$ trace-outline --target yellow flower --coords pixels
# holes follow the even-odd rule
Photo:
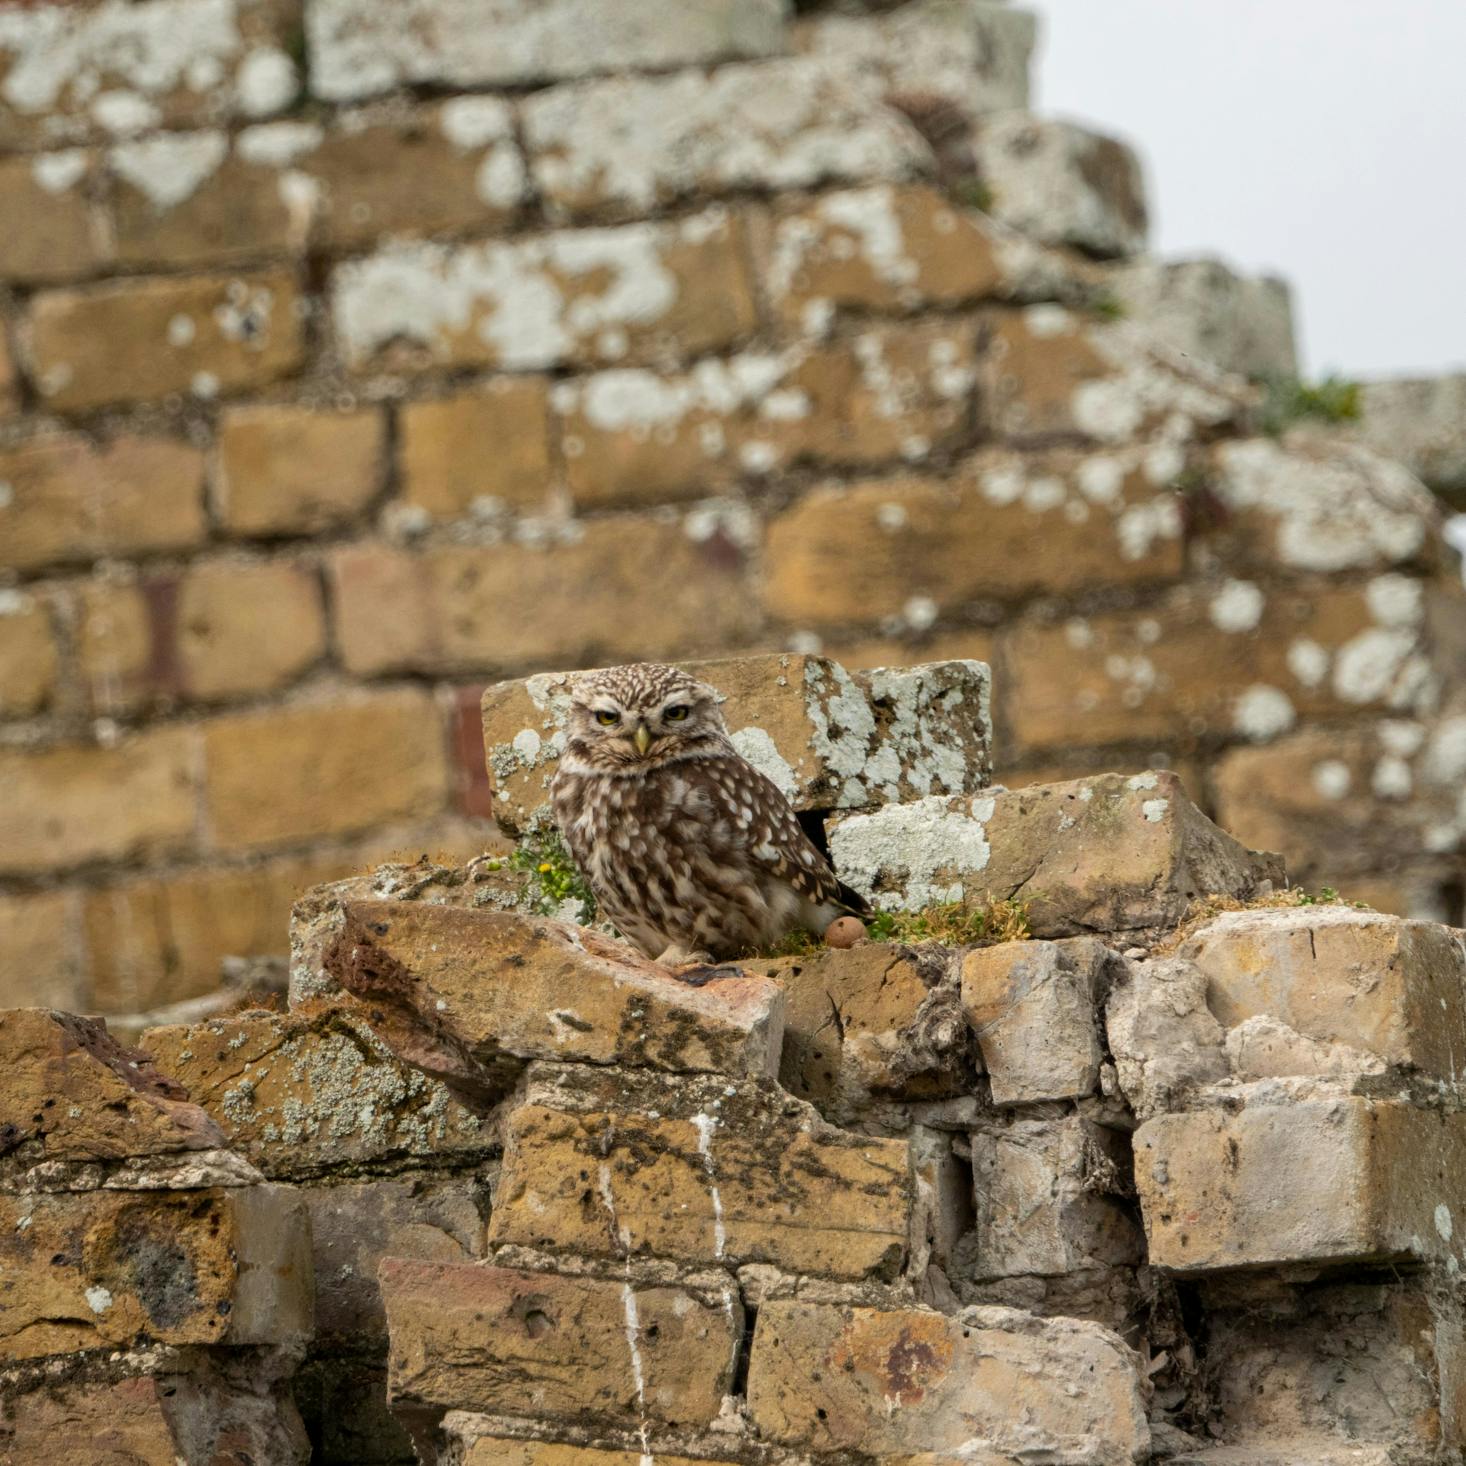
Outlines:
[[[539,865],[538,869],[540,873],[548,873],[552,871],[553,867],[551,863],[547,862],[543,862]]]

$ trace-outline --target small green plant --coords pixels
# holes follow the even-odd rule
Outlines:
[[[1261,424],[1264,431],[1276,437],[1295,423],[1308,420],[1333,423],[1358,421],[1361,409],[1359,384],[1331,375],[1316,384],[1311,385],[1298,378],[1282,377],[1264,377],[1262,384],[1265,393]]]
[[[589,924],[595,920],[596,912],[595,898],[565,846],[558,830],[551,829],[524,837],[508,859],[509,868],[527,875],[531,892],[530,903],[534,910],[543,915],[554,915],[566,900],[575,900],[581,904],[581,923]]]
[[[1116,321],[1126,318],[1127,311],[1123,301],[1110,291],[1101,291],[1089,301],[1088,308],[1093,315],[1104,321]]]
[[[967,178],[953,183],[948,190],[950,198],[961,207],[984,213],[990,213],[994,202],[994,198],[991,188],[979,179]]]
[[[1029,938],[1031,927],[1026,903],[1011,899],[979,906],[967,906],[960,902],[934,906],[920,912],[879,911],[867,922],[867,934],[872,941],[914,943],[932,941],[953,945],[992,944]]]
[[[1324,886],[1315,894],[1309,892],[1302,888],[1298,888],[1294,893],[1296,905],[1303,906],[1326,904],[1344,904],[1335,888]]]

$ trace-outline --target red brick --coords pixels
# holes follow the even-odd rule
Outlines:
[[[486,819],[492,817],[493,804],[492,789],[486,763],[481,701],[484,690],[484,684],[474,684],[455,690],[453,713],[453,744],[458,805],[464,814]]]
[[[192,843],[196,818],[195,763],[196,741],[190,728],[161,728],[128,737],[112,748],[80,745],[34,751],[0,750],[0,784],[7,792],[0,809],[0,873],[28,874],[80,865],[93,861],[154,857],[182,850]]]
[[[205,792],[204,811],[209,843],[216,849],[263,849],[367,829],[391,820],[419,817],[445,806],[448,791],[446,742],[440,716],[431,697],[414,689],[350,693],[331,703],[319,702],[216,718],[204,725]]]
[[[206,530],[203,507],[203,456],[195,449],[175,439],[126,435],[99,449],[81,437],[55,435],[36,438],[9,451],[0,451],[0,565],[20,569],[156,550],[185,548],[202,540]]]
[[[351,547],[335,554],[331,563],[337,641],[347,670],[364,675],[395,669],[442,669],[553,663],[592,665],[615,657],[668,655],[722,647],[744,640],[754,627],[742,550],[719,532],[697,540],[679,523],[617,519],[577,525],[569,542],[544,545],[447,546],[417,553],[374,546]],[[658,567],[654,587],[647,582],[645,566]]]
[[[240,407],[223,413],[219,430],[215,504],[225,528],[244,535],[311,534],[354,520],[369,504],[383,483],[386,434],[382,412],[372,409],[339,412],[285,404]]]
[[[41,294],[33,301],[28,322],[33,376],[42,398],[55,410],[69,412],[189,393],[203,398],[266,384],[295,371],[301,363],[304,346],[298,284],[289,270],[275,270],[236,275],[223,274],[131,280]]]

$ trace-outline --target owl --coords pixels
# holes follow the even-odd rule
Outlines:
[[[647,662],[582,674],[572,685],[567,739],[550,787],[554,819],[607,919],[644,954],[671,965],[720,961],[768,946],[798,927],[821,932],[843,912],[861,909],[860,897],[839,882],[827,860],[805,834],[787,800],[773,782],[738,754],[728,735],[716,690],[673,667]]]

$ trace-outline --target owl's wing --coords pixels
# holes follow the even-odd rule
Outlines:
[[[767,776],[735,753],[724,762],[724,775],[741,810],[747,807],[752,813],[746,827],[738,820],[738,833],[747,843],[743,846],[750,860],[785,882],[814,905],[861,906],[860,898],[841,884],[830,864],[805,833],[785,796]]]

